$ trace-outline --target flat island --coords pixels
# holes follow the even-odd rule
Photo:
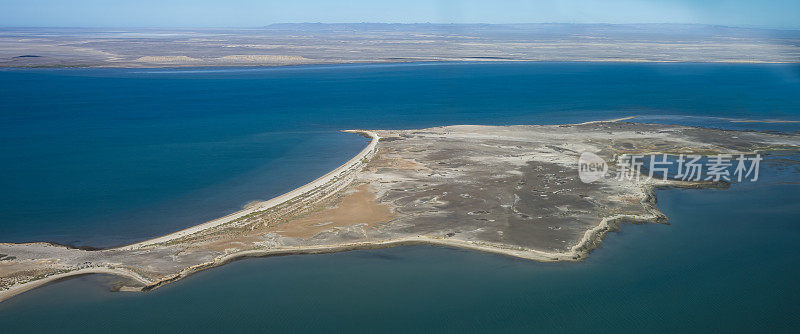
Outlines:
[[[726,187],[724,182],[639,177],[619,178],[620,168],[613,163],[624,154],[762,154],[779,150],[800,151],[800,134],[750,132],[625,122],[621,120],[564,125],[515,126],[452,126],[415,130],[347,130],[371,138],[369,145],[345,164],[308,184],[268,201],[252,203],[239,212],[174,233],[126,246],[101,250],[81,249],[50,243],[0,244],[0,301],[36,287],[65,277],[93,273],[105,273],[127,278],[123,290],[147,291],[199,271],[244,257],[329,252],[410,244],[432,244],[476,250],[541,261],[580,261],[599,245],[604,235],[624,223],[666,223],[666,217],[656,208],[654,190],[658,187]],[[578,174],[578,160],[583,152],[593,153],[608,163],[609,173],[595,182],[583,183]]]

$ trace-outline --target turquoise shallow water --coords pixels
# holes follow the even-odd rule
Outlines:
[[[348,159],[366,144],[363,138],[336,132],[348,128],[413,128],[453,124],[552,124],[639,115],[647,121],[745,129],[798,130],[797,124],[731,123],[721,118],[800,120],[798,66],[790,65],[622,64],[434,64],[295,67],[272,69],[128,70],[0,70],[0,188],[0,240],[8,241],[42,240],[101,246],[120,244],[175,230],[235,210],[248,200],[268,198],[311,180]],[[5,332],[48,331],[128,332],[149,331],[215,332],[228,328],[244,330],[373,332],[378,330],[523,331],[673,332],[678,331],[788,331],[798,326],[800,259],[795,245],[800,233],[798,199],[797,171],[769,165],[763,183],[735,185],[731,190],[659,190],[659,207],[670,217],[672,225],[626,225],[583,263],[544,264],[461,250],[422,246],[321,255],[249,259],[207,271],[145,294],[107,292],[116,279],[90,275],[54,284],[0,303],[0,327]]]

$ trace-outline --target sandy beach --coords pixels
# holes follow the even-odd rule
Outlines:
[[[310,192],[338,178],[358,167],[365,159],[369,159],[375,152],[378,141],[380,138],[375,132],[358,130],[343,130],[347,132],[362,134],[371,139],[366,147],[355,156],[345,163],[332,171],[318,178],[311,182],[282,195],[263,202],[251,203],[247,208],[220,218],[160,237],[125,246],[118,248],[120,250],[132,250],[155,244],[164,243],[206,230],[221,226],[235,221],[251,214],[267,210]]]

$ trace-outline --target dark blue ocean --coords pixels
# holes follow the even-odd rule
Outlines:
[[[730,122],[730,119],[800,121],[800,65],[531,63],[439,64],[307,66],[274,68],[143,69],[0,69],[0,242],[46,241],[102,247],[124,244],[163,234],[238,210],[249,201],[269,198],[306,183],[346,161],[366,144],[366,139],[337,130],[355,128],[414,128],[458,124],[557,124],[640,115],[639,121],[683,124],[737,129],[799,131],[799,123]],[[249,259],[207,271],[145,294],[107,292],[116,279],[96,275],[74,279],[29,292],[0,304],[0,326],[4,332],[85,330],[91,332],[260,330],[265,331],[335,331],[368,332],[397,330],[614,332],[737,331],[789,331],[800,326],[800,255],[795,244],[800,236],[798,170],[784,167],[775,156],[765,168],[765,182],[735,185],[729,190],[663,190],[658,192],[659,206],[669,217],[672,225],[626,225],[583,263],[544,264],[467,251],[424,246],[318,255]]]

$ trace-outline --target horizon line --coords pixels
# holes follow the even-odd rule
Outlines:
[[[773,30],[800,31],[800,26],[796,27],[765,26],[761,25],[733,25],[702,23],[657,22],[619,23],[594,22],[590,23],[558,22],[532,22],[498,23],[473,22],[467,23],[462,22],[458,23],[454,22],[447,23],[439,22],[376,22],[363,21],[359,22],[276,22],[263,25],[253,26],[140,26],[35,26],[0,26],[0,29],[18,29],[22,28],[37,29],[152,29],[261,29],[276,25],[300,25],[305,24],[312,25],[367,25],[371,24],[394,25],[468,26],[473,25],[496,26],[531,25],[565,25],[588,26],[592,25],[615,26],[658,25],[694,26],[748,29]]]

